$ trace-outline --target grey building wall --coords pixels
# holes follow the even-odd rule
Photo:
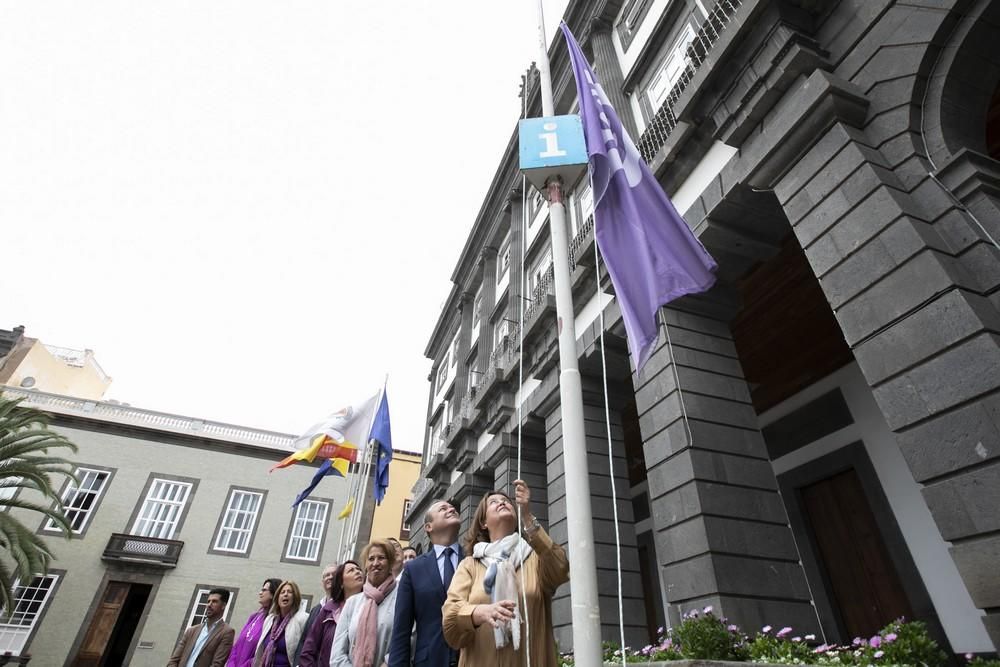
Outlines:
[[[943,536],[995,646],[1000,643],[1000,590],[991,564],[1000,560],[1000,450],[999,388],[1000,200],[997,161],[985,155],[986,109],[1000,79],[1000,61],[993,46],[1000,37],[1000,3],[982,0],[903,3],[886,0],[748,0],[711,4],[727,12],[696,46],[695,64],[670,99],[672,124],[648,128],[640,139],[659,180],[674,189],[690,175],[714,140],[740,149],[685,213],[685,218],[720,263],[719,284],[707,298],[683,299],[664,312],[675,338],[673,351],[660,349],[644,373],[630,378],[627,364],[612,371],[612,381],[631,380],[640,414],[658,559],[672,613],[708,602],[744,625],[786,622],[806,631],[818,621],[729,328],[740,306],[732,287],[750,268],[776,254],[784,238],[793,233],[801,247]],[[416,501],[460,491],[443,473],[482,464],[484,432],[501,438],[516,430],[514,355],[477,388],[476,408],[449,449],[424,469],[430,481]],[[558,406],[551,306],[534,303],[520,351],[528,376],[541,382],[523,406],[522,425],[545,424],[550,529],[559,534]],[[596,56],[598,69],[632,95],[643,71],[621,72],[611,65],[604,3],[571,2],[565,18]],[[573,94],[565,69],[565,54],[557,40],[551,51],[558,111],[569,111]],[[592,356],[597,336],[593,327],[579,332],[582,373],[597,378]],[[594,277],[578,266],[573,278],[579,305],[592,293]],[[620,349],[622,328],[612,306],[605,332]],[[475,221],[469,243],[486,238],[487,218]],[[493,182],[515,176],[506,153]],[[615,613],[605,611],[605,637],[612,640]],[[461,260],[454,277],[460,283],[473,274]],[[605,518],[595,507],[595,533],[603,535]],[[655,28],[650,54],[670,26]],[[556,604],[556,624],[569,623],[564,609]],[[636,69],[650,68],[652,56],[642,56]],[[592,477],[600,474],[601,461],[592,461]]]
[[[313,497],[332,501],[319,564],[301,564],[283,560],[292,514],[289,505],[314,472],[310,466],[294,466],[269,475],[266,470],[288,452],[174,436],[149,430],[96,423],[67,425],[57,420],[55,428],[80,447],[70,458],[81,465],[92,464],[115,469],[113,477],[83,537],[66,540],[56,536],[47,538],[55,556],[53,568],[66,571],[28,648],[34,665],[61,665],[74,654],[108,579],[153,584],[142,625],[135,636],[130,664],[156,666],[165,664],[185,624],[196,585],[208,585],[238,589],[228,621],[238,629],[257,607],[257,592],[265,578],[274,577],[296,580],[304,593],[317,601],[322,594],[320,576],[322,566],[337,555],[340,532],[335,516],[346,500],[346,484],[331,478],[318,487]],[[164,569],[105,561],[101,557],[112,533],[129,533],[130,519],[144,498],[144,489],[151,472],[197,480],[186,516],[174,539],[185,542],[176,568]],[[231,485],[267,492],[248,557],[209,553]]]

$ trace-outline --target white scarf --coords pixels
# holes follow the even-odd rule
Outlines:
[[[533,552],[529,544],[515,532],[495,542],[481,542],[476,544],[473,551],[473,557],[486,565],[487,571],[484,581],[484,588],[491,597],[491,602],[495,603],[500,600],[514,600],[515,604],[512,621],[493,629],[497,648],[505,647],[509,640],[515,650],[519,650],[521,617],[519,610],[520,600],[517,584],[516,571]]]

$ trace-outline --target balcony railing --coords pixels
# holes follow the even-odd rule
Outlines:
[[[534,319],[544,306],[548,295],[552,293],[554,274],[554,270],[552,266],[547,271],[540,279],[538,283],[532,291],[531,302],[524,312],[523,320],[526,326]]]
[[[112,533],[102,556],[104,560],[109,560],[172,568],[176,566],[182,549],[184,545],[183,541],[171,540],[116,533]]]
[[[42,410],[67,414],[79,414],[113,422],[134,424],[160,430],[195,434],[228,441],[261,445],[290,450],[296,440],[295,436],[223,423],[158,412],[110,402],[103,402],[11,387],[2,387],[3,392],[12,398],[24,398],[24,403]]]
[[[711,10],[691,43],[687,48],[687,65],[677,81],[637,142],[637,147],[643,159],[648,163],[652,163],[657,154],[677,125],[677,118],[673,108],[712,49],[742,4],[742,0],[719,0]]]
[[[583,258],[579,256],[582,250],[586,245],[586,241],[594,229],[594,217],[592,213],[584,222],[571,242],[569,248],[569,254],[570,272],[574,271]]]

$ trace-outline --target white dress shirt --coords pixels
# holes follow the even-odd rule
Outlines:
[[[448,545],[442,545],[434,544],[435,555],[440,576],[443,584],[444,580],[444,562],[443,553],[446,548],[448,548]],[[454,571],[457,571],[460,549],[458,542],[449,546],[453,551],[451,558]]]

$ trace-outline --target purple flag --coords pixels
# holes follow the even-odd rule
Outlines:
[[[686,294],[704,292],[714,284],[717,265],[678,213],[641,157],[633,141],[629,138],[590,66],[567,25],[562,24],[577,85],[580,112],[589,159],[594,201],[595,236],[615,288],[626,330],[630,351],[638,371],[653,353],[658,337],[657,312],[660,306]]]

